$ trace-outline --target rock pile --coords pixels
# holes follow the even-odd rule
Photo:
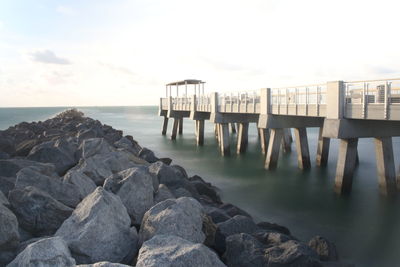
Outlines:
[[[249,214],[235,206],[221,201],[217,189],[198,176],[189,177],[182,167],[171,164],[171,158],[158,159],[152,150],[142,147],[130,136],[123,136],[121,132],[90,118],[85,117],[78,110],[69,110],[43,122],[21,123],[0,132],[0,266],[86,266],[107,267],[130,266],[144,267],[195,266],[343,266],[338,261],[337,252],[334,245],[322,237],[315,237],[307,245],[293,237],[287,228],[268,222],[255,223]]]

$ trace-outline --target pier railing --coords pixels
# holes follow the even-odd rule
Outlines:
[[[219,112],[226,113],[260,113],[260,91],[248,91],[236,92],[224,93],[219,95],[218,102],[218,108]]]

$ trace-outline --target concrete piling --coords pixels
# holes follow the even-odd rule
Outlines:
[[[204,120],[196,120],[196,144],[200,146],[204,144]]]
[[[168,126],[168,120],[169,120],[167,116],[164,116],[162,128],[162,135],[166,135]]]
[[[279,156],[279,152],[281,145],[283,134],[283,129],[279,128],[277,129],[271,129],[268,147],[265,162],[265,169],[270,170],[272,170],[276,169],[278,161]]]
[[[341,139],[339,146],[339,153],[337,163],[335,182],[335,192],[339,194],[347,194],[351,192],[352,186],[353,175],[356,163],[357,148],[358,142],[358,138],[353,138],[349,139]]]
[[[258,128],[259,136],[260,136],[261,150],[263,154],[266,154],[267,152],[269,140],[270,136],[269,129],[262,128]]]
[[[178,131],[179,135],[181,135],[183,134],[183,118],[180,118],[179,121],[179,133]]]
[[[244,153],[245,153],[247,148],[248,142],[248,133],[249,123],[239,123],[238,135],[237,142],[237,154]]]
[[[176,140],[176,137],[178,129],[179,121],[181,119],[177,118],[174,118],[173,127],[172,129],[171,140]]]
[[[229,124],[227,123],[221,123],[219,124],[220,132],[219,130],[220,138],[220,146],[221,154],[224,156],[230,155],[230,151],[229,132]]]
[[[290,129],[286,128],[284,129],[283,130],[283,136],[282,141],[283,151],[286,153],[290,152],[291,150],[292,137]]]
[[[381,194],[386,195],[393,195],[397,192],[396,183],[396,178],[394,158],[393,152],[392,139],[391,137],[385,137],[381,138],[374,138],[375,140],[376,159],[378,176],[378,181]]]
[[[235,123],[230,123],[231,127],[231,133],[234,134],[236,133],[236,130]]]
[[[311,167],[310,160],[309,150],[308,145],[307,132],[305,127],[300,127],[302,128],[294,128],[294,130],[296,141],[296,146],[298,163],[298,167],[301,169],[308,169]]]
[[[322,167],[327,165],[328,161],[330,144],[330,138],[326,138],[322,136],[323,128],[324,127],[320,127],[319,130],[318,143],[317,148],[316,165]]]

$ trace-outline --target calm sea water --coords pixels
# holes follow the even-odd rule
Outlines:
[[[174,142],[161,135],[161,118],[157,116],[157,107],[82,107],[78,108],[87,115],[132,135],[142,145],[154,150],[159,157],[171,157],[175,163],[184,166],[189,174],[197,174],[219,187],[224,201],[233,203],[248,211],[257,220],[264,220],[278,223],[289,227],[295,236],[305,241],[316,235],[322,235],[335,242],[338,248],[341,258],[357,263],[357,266],[400,266],[400,195],[395,201],[379,196],[376,173],[374,144],[372,139],[360,139],[359,144],[360,164],[355,171],[352,194],[347,197],[336,196],[333,192],[334,178],[338,144],[338,140],[332,140],[328,168],[317,168],[314,163],[311,170],[305,172],[298,170],[294,143],[291,153],[281,155],[277,171],[270,172],[263,169],[263,161],[255,125],[250,126],[248,152],[244,155],[234,155],[227,157],[221,157],[218,152],[212,124],[206,123],[205,143],[204,147],[195,147],[194,121],[184,120],[184,134]],[[0,108],[0,130],[23,121],[44,120],[65,109],[61,107],[53,108]],[[308,133],[310,153],[313,160],[315,159],[318,129],[309,129]],[[396,138],[393,141],[397,167],[400,160],[400,139]]]

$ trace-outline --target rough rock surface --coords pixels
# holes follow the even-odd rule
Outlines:
[[[316,236],[310,240],[308,244],[308,246],[312,248],[319,256],[321,261],[337,261],[339,257],[338,258],[338,253],[334,244],[328,240],[320,236]]]
[[[197,243],[202,243],[205,239],[205,235],[202,231],[203,216],[204,214],[203,209],[200,203],[192,198],[182,197],[184,198],[172,199],[168,199],[157,204],[145,213],[140,230],[139,235],[141,243],[151,238],[156,235],[161,234],[175,235],[190,241]]]
[[[154,192],[152,180],[152,175],[148,172],[148,168],[144,167],[132,168],[122,171],[107,178],[104,184],[104,189],[111,191],[120,197],[128,212],[134,224],[140,224],[143,218],[144,213],[152,207],[154,202],[153,197]]]
[[[92,264],[87,264],[77,265],[77,267],[129,267],[129,265],[122,264],[118,263],[112,263],[104,261],[103,262],[99,262]]]
[[[158,190],[157,191],[154,197],[154,203],[158,203],[163,201],[167,199],[174,199],[175,197],[172,193],[168,188],[167,186],[163,184],[159,184]]]
[[[55,171],[55,166],[52,164],[47,164],[29,160],[17,158],[13,158],[15,159],[1,160],[0,161],[0,176],[7,177],[15,177],[20,170],[26,167],[31,167],[33,166],[39,168],[42,172],[51,173]]]
[[[19,241],[18,222],[16,217],[8,208],[3,205],[0,204],[0,254],[2,250],[17,248]]]
[[[158,161],[159,159],[155,156],[154,152],[146,148],[142,148],[139,153],[139,157],[145,160],[150,163],[153,163]]]
[[[26,266],[37,267],[70,266],[75,266],[75,260],[71,256],[70,252],[65,242],[61,238],[57,237],[53,237],[40,240],[27,246],[7,267],[21,267]]]
[[[63,238],[67,243],[73,256],[78,264],[85,263],[95,263],[100,261],[121,262],[126,262],[131,260],[137,251],[137,234],[135,229],[130,227],[131,221],[126,209],[118,196],[106,191],[102,187],[98,187],[95,191],[86,197],[76,208],[72,214],[61,226],[58,230],[55,235]]]
[[[196,244],[189,241],[173,235],[157,235],[144,243],[139,252],[138,259],[136,267],[184,267],[191,266],[214,267],[221,267],[225,266],[214,252],[202,244]]]
[[[3,205],[8,206],[9,204],[9,202],[5,195],[4,195],[2,191],[0,191],[0,205]]]
[[[64,175],[63,180],[62,178],[63,183],[75,185],[77,188],[80,194],[80,198],[84,198],[91,193],[96,189],[96,184],[86,175],[82,172],[78,170],[70,170]]]
[[[31,186],[29,186],[22,189],[15,189],[10,191],[9,198],[13,211],[17,217],[21,227],[27,231],[37,236],[49,235],[53,235],[63,222],[65,220],[70,216],[73,210],[53,198],[49,194]]]

